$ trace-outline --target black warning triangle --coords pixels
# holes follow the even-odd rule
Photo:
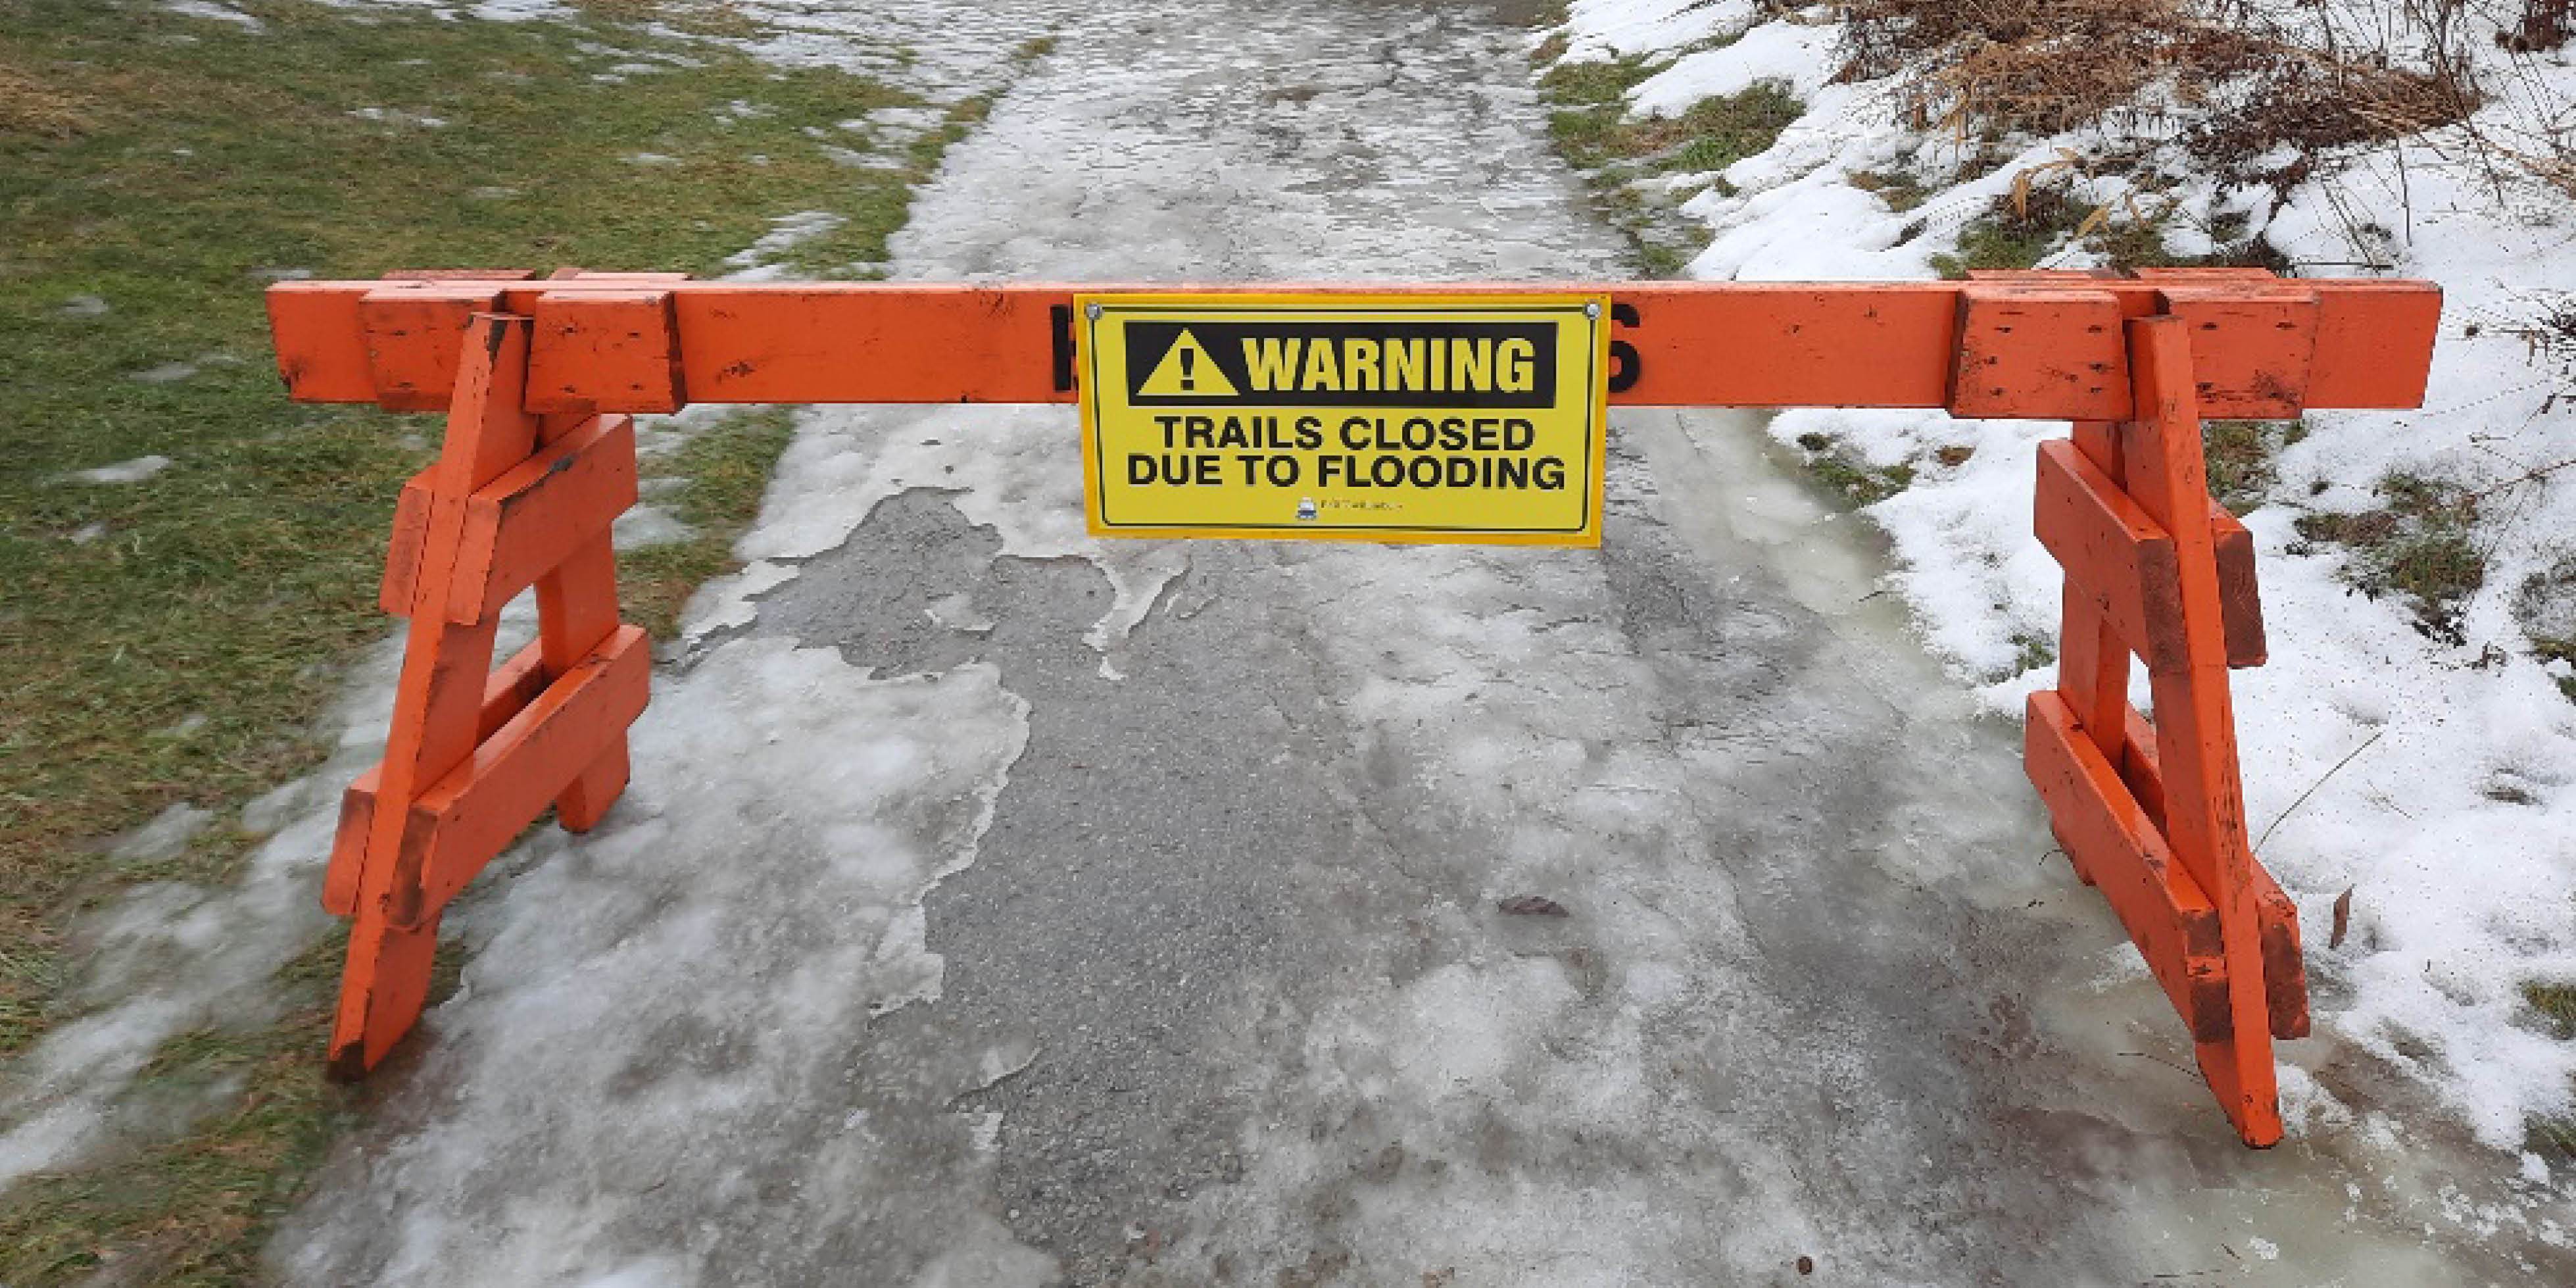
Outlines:
[[[1237,396],[1237,389],[1189,331],[1183,330],[1159,363],[1136,391],[1138,396],[1231,398]]]

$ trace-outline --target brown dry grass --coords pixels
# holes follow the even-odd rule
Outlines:
[[[2141,103],[2156,82],[2169,80],[2176,98],[2203,118],[2187,139],[2198,152],[2221,162],[2244,160],[2286,141],[2308,151],[2411,133],[2463,118],[2478,99],[2462,75],[2390,66],[2375,56],[2340,57],[2303,46],[2290,37],[2221,19],[2210,0],[1851,0],[1844,6],[1847,77],[1903,74],[1907,106],[1919,127],[1941,126],[1965,135],[1990,128],[2054,134],[2121,115],[2152,115]]]
[[[0,133],[59,140],[81,135],[92,123],[85,100],[39,77],[5,63],[0,63]]]

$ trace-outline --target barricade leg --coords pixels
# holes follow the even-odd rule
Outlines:
[[[2154,317],[2128,323],[2137,414],[2124,433],[2125,484],[2144,510],[2171,535],[2174,544],[2184,655],[2181,666],[2152,670],[2156,743],[2164,797],[2163,828],[2179,863],[2201,883],[2217,913],[2231,1029],[2226,1040],[2197,1042],[2198,1063],[2245,1142],[2268,1147],[2282,1136],[2253,859],[2246,829],[2228,671],[2228,654],[2206,482],[2203,444],[2187,323],[2176,317]]]
[[[2305,1035],[2308,1019],[2294,908],[2255,861],[2246,838],[2227,669],[2261,661],[2260,617],[2244,530],[2208,499],[2188,325],[2174,316],[2126,321],[2134,414],[2127,422],[2078,421],[2072,442],[2042,445],[2038,502],[2038,533],[2067,572],[2058,686],[2031,698],[2027,761],[2061,843],[2084,880],[2101,888],[2191,1032],[2203,1073],[2242,1140],[2265,1147],[2281,1137],[2271,1039]],[[2152,724],[2129,707],[2127,689],[2133,655],[2145,659],[2157,716]]]
[[[606,642],[620,624],[611,535],[603,531],[585,541],[562,565],[536,582],[542,666],[549,675],[562,675]],[[622,791],[629,774],[627,739],[622,731],[614,736],[611,747],[585,768],[555,801],[558,822],[572,832],[588,832]],[[551,440],[588,422],[587,416],[547,417]]]
[[[581,412],[541,419],[525,410],[531,327],[526,317],[476,312],[466,324],[441,459],[405,489],[383,600],[410,621],[385,760],[348,790],[325,890],[325,907],[355,918],[331,1045],[333,1071],[353,1078],[376,1064],[415,1023],[426,998],[439,918],[446,903],[551,801],[574,831],[594,826],[623,788],[627,775],[626,726],[643,710],[650,659],[640,629],[618,623],[610,526],[637,490],[630,420]],[[539,639],[498,671],[492,669],[498,614],[510,597],[533,586],[538,594]]]
[[[2059,659],[2058,690],[2081,725],[2115,769],[2121,762],[2121,741],[2130,669],[2130,652],[2101,612],[2070,579],[2063,596],[2063,623]],[[2079,421],[2074,423],[2073,440],[2078,450],[2114,478],[2119,474],[2119,439],[2115,422]],[[2061,834],[2059,839],[2080,879],[2089,885],[2098,884],[2080,852]]]
[[[522,410],[528,346],[527,320],[478,312],[467,325],[441,458],[430,473],[430,511],[414,588],[404,661],[385,758],[378,766],[374,799],[397,804],[373,809],[360,858],[355,915],[331,1045],[333,1069],[348,1077],[374,1066],[411,1027],[426,997],[437,922],[434,915],[407,926],[394,925],[391,910],[397,887],[418,881],[419,854],[404,844],[409,802],[472,754],[493,650],[494,621],[455,627],[442,609],[452,595],[453,553],[461,543],[469,495],[532,453],[537,421]]]

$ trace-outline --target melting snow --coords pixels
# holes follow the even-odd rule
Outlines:
[[[153,454],[63,475],[68,480],[94,484],[125,484],[149,480],[175,463],[169,457]]]
[[[2576,713],[2557,685],[2567,666],[2535,660],[2512,615],[2524,579],[2576,553],[2576,473],[2516,484],[2524,472],[2576,457],[2576,410],[2534,362],[2533,329],[2547,302],[2576,290],[2562,199],[2527,181],[2501,180],[2448,139],[2422,138],[2348,159],[2294,190],[2278,213],[2252,212],[2252,227],[2314,272],[2382,256],[2394,274],[2437,280],[2449,299],[2424,411],[2310,413],[2308,438],[2283,452],[2270,502],[2244,516],[2260,548],[2271,663],[2233,675],[2249,812],[2263,859],[2301,904],[2320,1028],[2358,1043],[2430,1083],[2488,1145],[2517,1147],[2528,1115],[2570,1111],[2576,1047],[2523,1024],[2522,982],[2576,979]],[[1770,149],[1725,171],[1733,191],[1710,190],[1684,207],[1712,236],[1690,269],[1697,277],[1777,280],[1929,276],[1928,258],[2027,169],[2089,144],[2081,134],[2047,140],[1898,214],[1848,179],[1924,148],[1942,166],[1955,159],[1940,140],[1903,130],[1889,82],[1830,83],[1837,27],[1806,16],[1765,20],[1747,0],[1576,0],[1569,58],[1656,54],[1742,31],[1735,44],[1685,55],[1631,92],[1635,111],[1665,114],[1769,76],[1795,84],[1808,110]],[[1867,511],[1890,534],[1919,631],[2001,713],[2018,715],[2025,693],[2053,682],[2053,666],[2021,672],[2019,637],[2055,637],[2061,579],[2027,527],[2035,445],[2064,425],[1952,420],[1938,413],[1815,409],[1778,415],[1770,432],[1784,443],[1823,433],[1871,464],[1916,463],[1915,483]],[[2468,602],[2461,646],[2425,638],[2398,597],[2371,602],[2336,580],[2342,556],[2301,543],[2291,524],[2301,511],[2370,508],[2374,483],[2404,470],[2497,490],[2482,519],[2487,587]],[[2563,99],[2576,91],[2576,70],[2543,61],[2508,69],[2482,36],[2469,37],[2498,83]],[[2519,137],[2532,103],[2507,93],[2480,113],[2493,137]],[[2356,203],[2402,225],[2383,242],[2355,248],[2351,209]],[[2351,937],[2328,947],[2330,905],[2347,886],[2355,890]],[[2330,1046],[2292,1042],[2281,1051],[2294,1064]],[[2215,190],[2195,179],[2179,191],[2207,208]],[[1939,448],[1973,449],[1959,466],[1934,466]],[[2042,267],[2083,267],[2073,252]]]

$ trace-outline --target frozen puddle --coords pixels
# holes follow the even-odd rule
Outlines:
[[[955,1201],[985,1165],[970,1118],[921,1111],[1015,1071],[1031,1052],[1005,1045],[964,1055],[915,1043],[880,1017],[939,995],[939,961],[923,947],[922,895],[968,862],[1026,737],[1026,704],[1000,689],[990,666],[896,679],[871,679],[827,651],[748,639],[717,648],[686,676],[663,682],[633,744],[639,772],[613,820],[576,845],[552,836],[531,846],[505,897],[473,903],[452,920],[474,952],[457,997],[428,1018],[429,1069],[386,1113],[384,1144],[338,1166],[279,1247],[295,1281],[465,1284],[814,1282],[832,1264],[949,1258],[1021,1273],[960,1282],[1039,1283],[1043,1257],[1014,1252],[989,1217]],[[888,1228],[852,1228],[844,1204],[873,1194]]]
[[[1630,1285],[1819,1282],[2503,1282],[2567,1268],[2563,1220],[2423,1122],[2366,1060],[2314,1044],[2294,1080],[2295,1142],[2265,1155],[2241,1150],[2192,1074],[2183,1034],[2098,899],[2053,860],[2006,728],[1913,644],[1864,529],[1783,472],[1741,416],[1644,412],[1617,417],[1602,551],[1092,542],[1081,529],[1073,419],[1061,409],[927,408],[808,412],[732,584],[709,588],[637,734],[635,786],[591,837],[541,832],[451,916],[472,953],[459,994],[429,1015],[420,1056],[277,1240],[274,1261],[297,1284]],[[892,250],[900,279],[1597,278],[1621,275],[1622,252],[1551,158],[1517,34],[1472,10],[1374,0],[1093,7],[950,157]],[[797,8],[812,30],[865,24],[866,6]],[[1569,916],[1507,916],[1498,902],[1546,897]]]

